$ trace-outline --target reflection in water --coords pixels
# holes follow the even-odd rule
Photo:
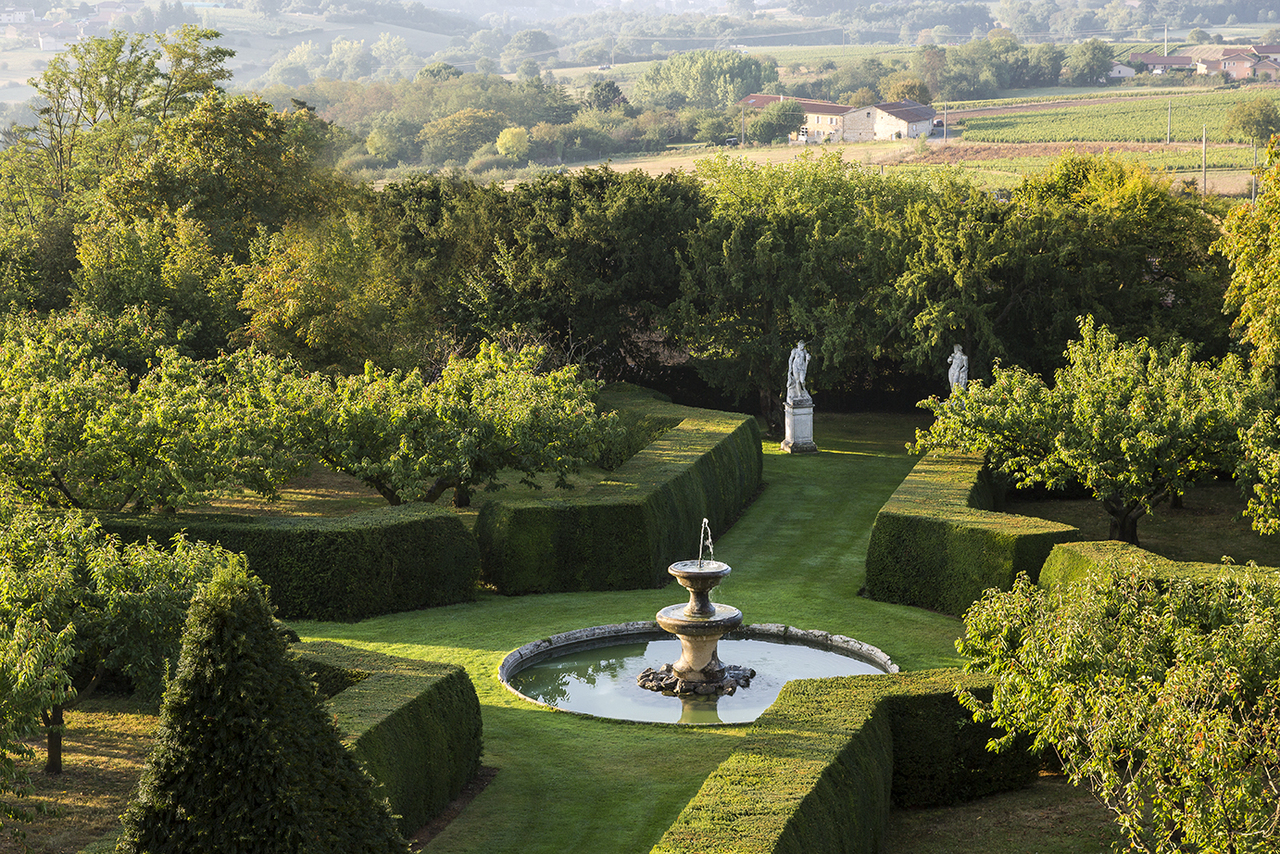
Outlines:
[[[832,651],[762,639],[721,640],[718,647],[721,660],[757,670],[750,686],[720,699],[697,698],[686,701],[646,690],[635,685],[635,676],[647,667],[658,667],[680,656],[679,643],[675,637],[570,653],[530,666],[510,678],[510,685],[525,696],[562,709],[600,716],[628,720],[673,723],[750,723],[775,700],[784,683],[792,679],[884,673],[878,666]]]

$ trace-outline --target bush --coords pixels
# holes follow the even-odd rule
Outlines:
[[[118,515],[99,517],[103,529],[119,535],[124,542],[169,541],[176,532],[186,531],[189,538],[211,542],[246,555],[250,570],[267,584],[283,619],[358,620],[377,615],[474,600],[479,572],[479,557],[475,539],[450,509],[418,504],[381,508],[339,518],[335,517],[154,516]]]
[[[1042,564],[1056,544],[1077,538],[1079,532],[1073,527],[1028,517],[992,512],[994,493],[979,456],[937,454],[924,456],[879,512],[871,532],[866,561],[867,590],[872,599],[917,606],[959,616],[990,587],[1009,589],[1019,572],[1037,579]]]
[[[1100,541],[1066,543],[1055,546],[1043,565],[1038,580],[1038,585],[1045,588],[1066,587],[1084,581],[1106,568],[1112,567],[1122,571],[1144,571],[1165,580],[1182,579],[1204,582],[1219,579],[1228,579],[1241,582],[1256,580],[1280,586],[1280,568],[1249,565],[1227,565],[1214,563],[1171,560],[1120,541]]]
[[[728,528],[759,490],[763,463],[760,430],[752,417],[679,406],[657,399],[652,392],[621,385],[601,392],[601,407],[623,411],[638,408],[657,420],[680,418],[680,422],[588,491],[570,498],[494,500],[483,506],[476,523],[484,580],[504,594],[514,594],[655,587],[668,583],[667,565],[696,552],[701,519],[706,517],[717,536]]]
[[[476,692],[463,667],[392,657],[327,642],[295,644],[291,649],[302,669],[317,683],[352,753],[380,785],[379,794],[387,798],[402,833],[410,835],[444,810],[479,769],[482,747],[481,712]]]
[[[655,847],[654,854],[825,854],[881,851],[891,802],[908,807],[942,804],[1027,785],[1036,774],[1040,762],[1025,751],[987,752],[984,745],[996,733],[985,725],[975,724],[953,695],[956,684],[989,692],[991,680],[950,671],[791,681],[730,756],[713,773]]]
[[[156,742],[135,796],[122,818],[124,829],[117,851],[186,854],[224,851],[251,852],[405,852],[408,845],[397,831],[386,803],[375,798],[373,782],[342,743],[309,682],[287,656],[284,640],[277,631],[262,583],[240,570],[221,570],[193,601],[187,621],[177,672],[165,695]]]

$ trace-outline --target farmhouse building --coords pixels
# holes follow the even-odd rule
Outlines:
[[[844,139],[844,116],[851,110],[851,106],[820,100],[792,98],[784,98],[800,105],[805,113],[805,121],[799,132],[791,135],[791,141],[805,143],[818,143],[830,141],[840,141]],[[739,103],[749,108],[760,109],[783,100],[783,96],[759,94],[751,94],[742,99]]]
[[[1196,66],[1196,61],[1193,57],[1184,55],[1165,55],[1150,53],[1130,53],[1129,63],[1141,63],[1153,74],[1161,74],[1171,71],[1187,71],[1194,70]]]
[[[1204,54],[1196,62],[1196,72],[1204,75],[1221,74],[1232,80],[1240,80],[1253,78],[1272,79],[1280,78],[1280,46],[1272,45],[1263,45],[1247,48],[1234,47],[1222,49],[1219,55]]]
[[[1108,79],[1113,80],[1133,77],[1137,73],[1135,69],[1127,65],[1117,62],[1113,62],[1112,68],[1108,75]]]
[[[36,17],[35,10],[29,7],[23,8],[8,7],[0,10],[0,24],[23,24],[32,22]]]
[[[790,141],[795,144],[849,141],[853,142],[917,137],[930,134],[937,113],[933,108],[908,100],[856,107],[826,101],[786,98],[799,104],[805,110],[805,121],[799,131],[790,135]],[[739,104],[758,109],[780,102],[784,97],[774,95],[752,94],[742,99]]]
[[[854,109],[845,116],[845,140],[850,141],[867,141],[926,136],[932,132],[933,122],[937,114],[933,108],[910,100],[903,100]]]

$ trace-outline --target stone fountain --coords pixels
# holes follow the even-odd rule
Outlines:
[[[701,544],[699,559],[674,562],[667,571],[691,594],[688,603],[669,606],[657,612],[656,621],[663,630],[675,635],[680,640],[681,658],[656,670],[650,667],[637,676],[637,684],[646,689],[678,696],[716,696],[731,695],[740,687],[748,687],[755,670],[722,663],[718,656],[718,643],[721,637],[742,625],[742,612],[736,608],[710,601],[710,593],[732,570],[722,561],[701,558]],[[702,528],[703,545],[712,548],[708,520],[703,519]]]

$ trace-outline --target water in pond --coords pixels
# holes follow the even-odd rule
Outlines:
[[[786,682],[795,679],[884,673],[882,667],[829,650],[762,639],[719,640],[720,661],[754,669],[757,674],[750,685],[725,698],[684,700],[639,688],[635,677],[649,666],[656,669],[681,657],[679,641],[673,637],[566,653],[526,667],[509,679],[511,687],[527,697],[564,710],[623,720],[670,723],[750,723],[772,704]]]

